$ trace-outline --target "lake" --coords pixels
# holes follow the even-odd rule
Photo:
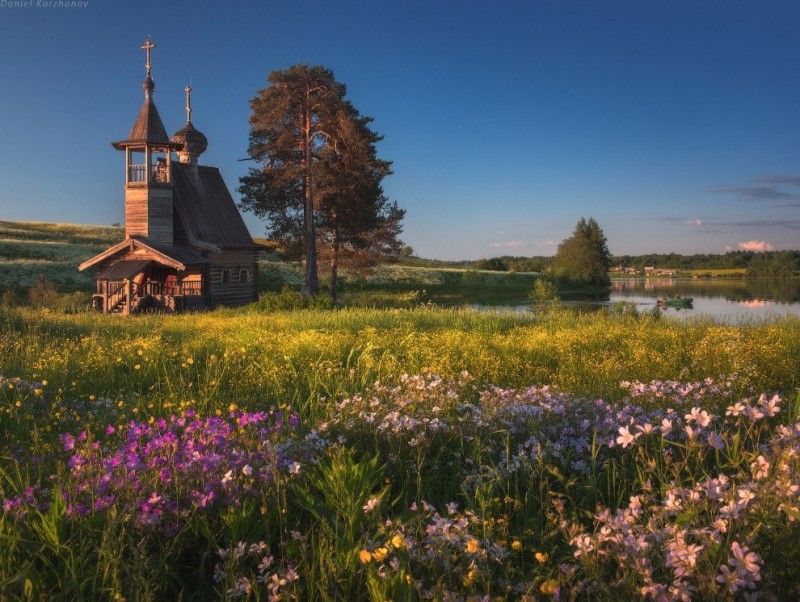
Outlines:
[[[590,311],[619,302],[633,303],[640,313],[650,311],[655,307],[657,299],[671,296],[690,297],[694,299],[691,308],[667,308],[661,311],[670,316],[685,317],[705,315],[734,322],[742,320],[791,315],[800,316],[800,280],[757,279],[753,280],[710,278],[687,279],[677,278],[632,278],[613,280],[610,293],[600,297],[563,300],[562,305]],[[502,308],[524,311],[531,306],[522,299],[514,299]],[[500,309],[501,306],[480,305],[486,309]]]

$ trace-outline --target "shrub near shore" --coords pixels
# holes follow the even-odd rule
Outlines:
[[[683,323],[638,316],[576,316],[558,312],[521,316],[432,309],[285,312],[265,315],[249,310],[123,320],[89,314],[72,316],[17,310],[0,313],[0,374],[21,378],[2,381],[2,497],[0,585],[10,598],[51,594],[137,598],[172,596],[331,599],[464,599],[470,596],[535,597],[698,596],[716,600],[750,590],[785,592],[796,582],[797,439],[795,395],[800,323],[793,319],[733,326],[704,321]]]

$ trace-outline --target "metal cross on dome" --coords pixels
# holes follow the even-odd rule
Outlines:
[[[186,98],[186,108],[187,122],[191,122],[191,91],[192,91],[191,87],[187,85],[185,88]]]
[[[140,47],[145,50],[146,54],[146,72],[149,77],[151,70],[150,52],[154,47],[155,49],[156,45],[152,43],[150,36],[148,35],[146,38],[145,44]]]

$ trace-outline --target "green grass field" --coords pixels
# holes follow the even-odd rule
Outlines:
[[[796,511],[800,431],[796,431],[800,320],[789,319],[735,326],[602,312],[591,316],[554,311],[524,315],[419,307],[411,309],[345,309],[263,313],[251,308],[178,316],[121,317],[14,309],[0,311],[0,498],[0,590],[5,598],[262,599],[364,600],[571,597],[607,600],[639,597],[643,588],[696,592],[704,599],[725,600],[740,591],[783,592],[799,580]],[[634,530],[637,548],[625,543],[623,528]],[[752,554],[746,568],[736,554]]]

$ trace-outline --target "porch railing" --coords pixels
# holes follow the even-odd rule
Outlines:
[[[134,305],[144,298],[149,296],[157,298],[178,297],[178,296],[193,297],[202,296],[202,283],[198,281],[189,281],[178,283],[155,281],[146,281],[140,285],[135,282],[130,282],[131,300]],[[127,290],[125,281],[107,281],[99,280],[97,284],[97,292],[94,296],[96,300],[96,309],[106,312],[111,312],[118,306],[127,301]]]

